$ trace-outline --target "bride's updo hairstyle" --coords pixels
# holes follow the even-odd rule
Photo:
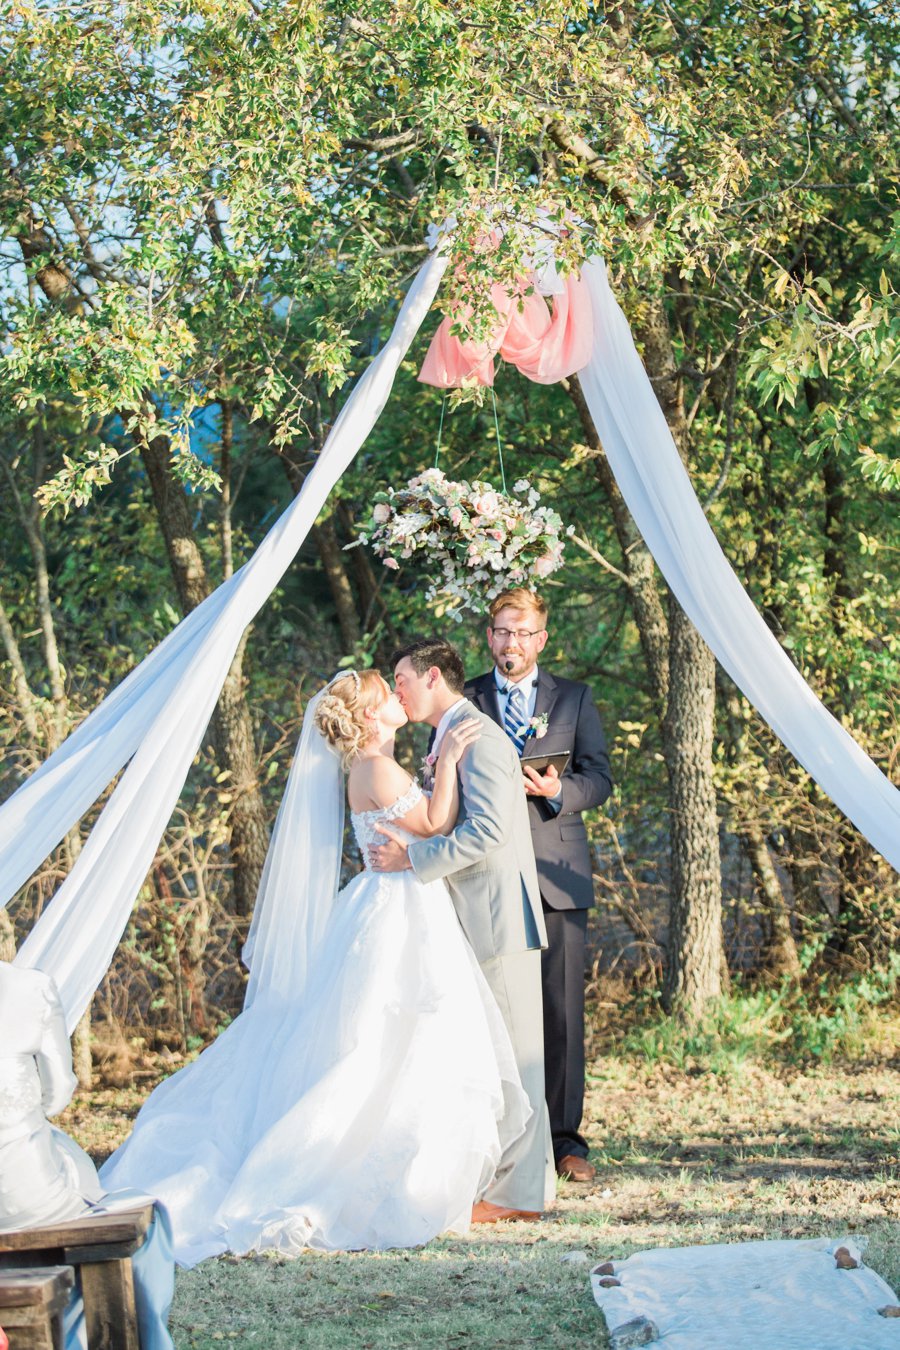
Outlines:
[[[315,715],[316,726],[322,735],[338,751],[345,771],[355,756],[372,737],[372,727],[365,717],[366,710],[379,707],[389,695],[389,690],[382,676],[375,669],[359,672],[351,671],[333,680],[321,697]]]

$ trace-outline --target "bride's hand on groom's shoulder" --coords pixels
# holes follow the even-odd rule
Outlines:
[[[457,764],[468,747],[480,738],[482,730],[480,719],[473,717],[466,717],[448,729],[441,742],[439,761],[445,759],[452,764]]]

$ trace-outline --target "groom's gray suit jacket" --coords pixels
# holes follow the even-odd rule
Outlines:
[[[509,738],[490,717],[466,701],[454,716],[451,725],[462,717],[475,717],[483,724],[480,738],[468,748],[459,764],[460,808],[456,825],[449,835],[414,841],[409,846],[409,858],[416,875],[424,882],[441,879],[446,881],[463,930],[480,964],[497,957],[546,946],[547,941],[521,765]]]

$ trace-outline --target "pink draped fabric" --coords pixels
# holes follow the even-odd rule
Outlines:
[[[571,275],[566,278],[564,292],[553,297],[552,316],[543,297],[535,291],[525,299],[521,313],[515,307],[500,352],[503,359],[513,364],[527,377],[537,383],[552,384],[584,368],[590,359],[593,345],[593,326],[590,299],[586,287],[579,278]]]
[[[494,379],[494,358],[498,353],[534,382],[552,384],[584,368],[590,360],[593,342],[592,312],[587,288],[579,278],[568,275],[562,293],[553,297],[552,315],[543,297],[536,290],[519,300],[500,286],[494,286],[490,295],[499,319],[489,339],[478,342],[461,339],[450,332],[457,317],[445,317],[435,334],[418,376],[419,381],[441,388],[461,387],[473,382],[492,387]]]
[[[461,387],[474,381],[484,386],[492,386],[494,379],[494,359],[506,335],[514,305],[514,297],[503,287],[495,284],[491,290],[491,299],[497,314],[497,323],[489,339],[480,341],[464,340],[452,334],[451,330],[459,315],[450,315],[444,319],[435,333],[418,376],[419,381],[443,388]]]

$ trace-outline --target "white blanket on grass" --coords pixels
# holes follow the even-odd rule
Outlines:
[[[639,1316],[650,1318],[660,1332],[653,1344],[669,1350],[900,1350],[900,1320],[880,1317],[878,1309],[898,1302],[891,1288],[861,1261],[864,1239],[844,1239],[780,1240],[643,1251],[613,1265],[620,1287],[602,1287],[596,1269],[591,1276],[594,1297],[604,1314],[610,1331]],[[833,1253],[843,1245],[859,1263],[858,1269],[839,1269]]]

